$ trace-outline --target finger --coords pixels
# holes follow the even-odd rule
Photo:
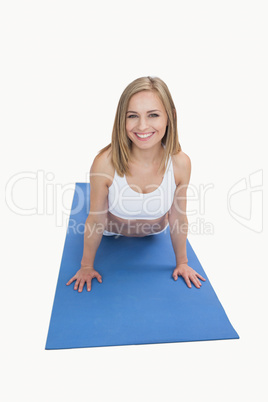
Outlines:
[[[172,276],[174,279],[175,280],[179,279],[178,278],[178,270],[176,269],[174,269]]]
[[[184,279],[188,287],[191,288],[191,284],[190,280],[188,276],[184,276]]]
[[[81,280],[79,286],[78,292],[82,292],[84,286],[85,280]]]
[[[75,276],[69,280],[66,284],[67,286],[71,284],[76,278]]]
[[[174,279],[175,280],[179,279],[178,278],[178,274],[174,271],[172,275],[172,276]]]
[[[74,290],[77,290],[79,285],[80,281],[81,280],[77,279],[74,287]]]
[[[196,274],[193,275],[194,283],[197,283],[200,287],[201,285],[201,283],[198,278]]]
[[[194,276],[192,276],[191,279],[194,285],[198,288],[202,287],[201,286],[201,284],[198,279]]]
[[[99,283],[102,283],[102,278],[100,274],[96,274],[96,277]]]
[[[198,283],[199,287],[203,286],[202,285],[201,282],[196,278],[198,277],[195,278],[197,283]]]
[[[199,276],[197,277],[204,281],[205,281],[207,280],[200,275],[201,274],[196,273],[196,276]]]
[[[90,291],[91,289],[91,278],[87,280],[87,291]]]

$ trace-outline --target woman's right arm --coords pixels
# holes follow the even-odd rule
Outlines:
[[[83,256],[81,262],[81,267],[73,277],[67,283],[69,286],[72,282],[76,281],[74,288],[80,292],[82,291],[85,283],[87,284],[87,290],[91,291],[91,282],[94,277],[101,283],[102,279],[101,275],[94,269],[94,262],[96,253],[101,241],[107,218],[108,204],[108,175],[104,173],[107,163],[104,158],[104,155],[97,155],[94,160],[90,170],[90,211],[85,223],[84,238],[84,245]]]

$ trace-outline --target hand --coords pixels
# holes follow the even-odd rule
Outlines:
[[[174,270],[172,275],[175,281],[176,280],[178,279],[178,276],[182,276],[184,279],[188,287],[191,288],[191,280],[197,288],[201,288],[201,283],[198,278],[199,278],[204,281],[205,281],[205,279],[193,269],[187,265],[187,263],[183,264],[181,264],[177,266]]]
[[[85,283],[87,283],[87,291],[91,291],[91,282],[93,278],[97,278],[98,282],[102,284],[102,278],[100,274],[92,267],[87,266],[85,267],[81,267],[73,277],[68,281],[66,285],[68,286],[69,285],[76,280],[75,287],[74,285],[74,290],[78,290],[78,292],[82,292]]]

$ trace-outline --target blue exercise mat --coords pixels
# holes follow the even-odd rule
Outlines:
[[[92,290],[88,292],[85,285],[81,294],[74,290],[74,283],[68,286],[66,284],[79,268],[83,254],[84,226],[90,207],[90,183],[76,183],[71,212],[65,242],[45,349],[57,349],[124,345],[231,339],[240,338],[231,324],[188,240],[187,245],[188,264],[206,279],[200,288],[188,288],[183,278],[179,277],[176,282],[171,276],[176,265],[175,256],[171,241],[169,227],[162,233],[145,237],[103,236],[96,254],[94,267],[102,276],[102,284],[95,277],[92,281]]]

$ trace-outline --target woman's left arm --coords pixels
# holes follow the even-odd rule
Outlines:
[[[174,168],[179,170],[180,181],[176,189],[173,202],[168,214],[170,228],[170,232],[172,244],[176,258],[176,266],[173,272],[172,277],[177,281],[178,276],[182,276],[184,279],[188,287],[191,288],[191,281],[199,289],[201,285],[200,279],[204,281],[206,280],[188,265],[188,261],[186,247],[188,228],[188,221],[186,212],[187,200],[187,188],[190,180],[191,172],[191,160],[184,152],[177,156],[177,164],[174,164]]]

